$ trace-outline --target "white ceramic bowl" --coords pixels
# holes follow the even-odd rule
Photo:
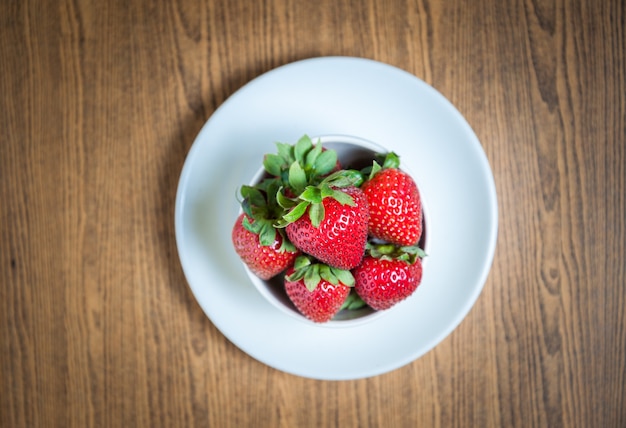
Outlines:
[[[357,310],[342,310],[330,321],[323,323],[314,323],[302,315],[288,297],[285,291],[283,283],[283,274],[279,275],[269,280],[262,280],[248,269],[244,264],[248,276],[255,287],[263,297],[275,307],[293,318],[303,322],[324,327],[341,328],[357,326],[374,320],[395,309],[393,307],[384,311],[377,311],[367,306]],[[316,145],[319,141],[326,148],[335,150],[342,166],[354,169],[360,169],[372,164],[375,154],[389,152],[383,147],[370,141],[353,136],[339,135],[326,135],[311,138]],[[262,166],[254,176],[249,184],[253,186],[259,183],[266,174]],[[426,248],[426,228],[424,228],[423,237],[421,242]],[[424,208],[424,221],[426,225],[427,212]],[[402,165],[402,155],[398,153],[401,162],[400,167],[406,170]]]

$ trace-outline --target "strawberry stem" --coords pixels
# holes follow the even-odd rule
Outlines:
[[[362,183],[363,177],[358,171],[352,170],[340,170],[324,178],[317,186],[309,185],[300,191],[297,197],[293,198],[288,198],[284,193],[285,189],[281,187],[278,191],[276,198],[278,204],[284,209],[289,211],[275,222],[275,227],[285,227],[289,224],[295,222],[303,216],[307,211],[312,225],[317,229],[325,217],[325,209],[322,201],[327,197],[331,197],[343,205],[355,206],[354,198],[340,189]],[[294,189],[293,185],[289,188]]]
[[[413,265],[417,259],[426,257],[426,254],[423,249],[416,245],[412,246],[398,246],[394,244],[387,243],[377,244],[370,242],[366,243],[366,253],[372,257],[384,260],[401,260]]]
[[[337,153],[333,150],[325,150],[319,141],[315,145],[308,135],[304,135],[293,145],[282,143],[276,143],[278,153],[265,155],[263,164],[266,171],[271,175],[280,179],[284,187],[289,188],[293,194],[299,195],[308,185],[317,185],[323,176],[330,174],[337,165]]]
[[[259,236],[259,245],[266,246],[270,246],[274,244],[277,238],[277,232],[283,240],[278,251],[295,251],[295,248],[288,238],[283,230],[277,230],[275,223],[285,214],[286,208],[281,206],[277,198],[280,187],[280,180],[274,177],[265,179],[256,185],[252,186],[245,185],[240,188],[239,192],[243,198],[240,202],[243,211],[245,215],[242,221],[243,228]]]
[[[338,269],[316,261],[309,256],[302,255],[297,257],[294,263],[294,272],[287,276],[286,279],[291,282],[303,280],[307,289],[312,292],[317,286],[323,280],[333,285],[343,284],[344,286],[353,287],[355,281],[352,273],[348,270]]]

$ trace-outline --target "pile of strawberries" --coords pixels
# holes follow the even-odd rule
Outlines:
[[[414,180],[399,168],[399,157],[393,153],[382,154],[363,170],[348,169],[341,165],[334,150],[328,150],[304,135],[295,145],[277,143],[278,153],[264,156],[265,179],[253,186],[242,185],[240,192],[243,213],[238,216],[232,231],[232,240],[237,254],[254,274],[265,280],[284,273],[285,292],[300,312],[314,322],[327,322],[343,309],[354,310],[368,305],[375,310],[387,309],[411,295],[421,283],[423,250],[418,246],[422,233],[422,207],[418,190]]]

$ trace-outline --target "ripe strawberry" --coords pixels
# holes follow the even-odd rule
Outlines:
[[[354,283],[354,279],[349,271],[337,269],[321,263],[313,263],[308,256],[299,256],[293,266],[287,270],[284,282],[287,295],[302,315],[313,321],[319,323],[329,321],[339,312],[347,298]]]
[[[394,153],[388,153],[382,168],[375,163],[369,178],[363,185],[362,189],[367,198],[370,209],[369,234],[373,237],[402,246],[409,246],[417,244],[422,234],[422,210],[420,197],[418,189],[412,177],[399,169],[399,159]]]
[[[241,259],[253,273],[262,279],[266,280],[272,278],[292,265],[295,259],[300,253],[299,251],[288,250],[283,247],[284,241],[281,235],[277,233],[273,242],[269,245],[261,245],[259,235],[249,230],[244,226],[244,222],[251,220],[242,213],[237,219],[232,231],[232,239],[235,250]]]
[[[368,247],[369,254],[365,256],[362,262],[353,272],[355,280],[355,290],[365,303],[376,310],[385,310],[410,296],[417,288],[421,281],[422,275],[422,264],[419,256],[424,254],[417,246],[401,248],[388,244],[376,247]]]
[[[241,194],[244,198],[241,203],[244,213],[239,215],[232,230],[232,241],[237,254],[253,273],[266,280],[283,271],[293,263],[299,252],[287,239],[284,231],[274,228],[274,223],[285,212],[277,203],[275,196],[280,186],[280,182],[275,179],[267,179],[255,186],[242,186]]]
[[[292,205],[293,209],[283,216],[283,222],[279,225],[286,225],[286,232],[289,239],[298,249],[333,267],[341,269],[351,269],[357,266],[362,259],[367,241],[367,226],[369,218],[369,210],[365,196],[360,189],[352,185],[353,179],[349,172],[340,171],[333,174],[318,187],[308,186],[296,201],[279,196],[278,201],[284,206]]]

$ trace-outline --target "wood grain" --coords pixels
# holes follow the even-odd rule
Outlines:
[[[626,427],[626,291],[626,13],[620,0],[506,0],[452,1],[406,0],[347,2],[177,0],[163,3],[146,1],[30,0],[0,3],[0,284],[0,427],[64,426],[257,426]],[[178,259],[174,237],[173,210],[177,181],[187,152],[202,124],[234,91],[263,72],[298,59],[331,55],[348,55],[375,59],[405,69],[431,84],[455,104],[475,130],[490,160],[498,190],[500,223],[497,253],[484,291],[465,321],[443,342],[419,360],[390,373],[364,380],[333,382],[309,380],[279,372],[252,359],[224,338],[204,315],[187,287]]]

